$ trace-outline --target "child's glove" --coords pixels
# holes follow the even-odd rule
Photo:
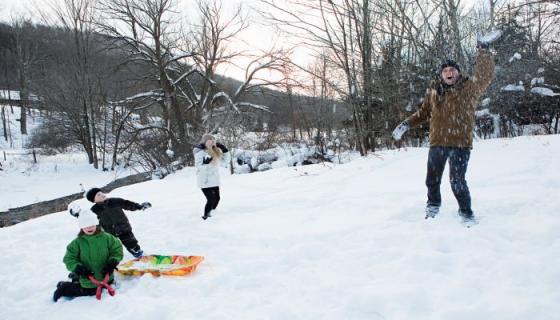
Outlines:
[[[140,208],[141,210],[145,210],[152,207],[151,203],[149,202],[142,202],[144,203],[140,204]]]
[[[91,275],[93,275],[93,272],[88,269],[88,268],[81,264],[78,264],[73,272],[79,276],[85,277],[86,278]]]
[[[103,269],[102,272],[104,275],[108,273],[111,274],[112,274],[114,270],[117,270],[117,265],[118,267],[119,262],[114,260],[112,260],[108,262]]]
[[[209,164],[212,160],[213,158],[209,156],[205,156],[203,159],[203,164]]]

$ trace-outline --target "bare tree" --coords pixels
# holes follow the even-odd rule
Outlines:
[[[168,134],[168,148],[172,150],[181,151],[180,154],[185,153],[188,141],[184,111],[182,109],[180,99],[184,98],[193,101],[197,98],[194,88],[187,80],[187,76],[199,72],[193,69],[183,72],[184,66],[179,65],[179,61],[192,55],[192,53],[183,51],[179,42],[178,31],[173,29],[175,21],[172,14],[176,4],[171,0],[102,0],[100,5],[105,15],[105,19],[100,22],[100,28],[114,39],[114,44],[129,55],[129,63],[143,63],[147,69],[144,75],[145,80],[152,81],[155,85],[155,89],[148,92],[154,96],[161,96],[153,102],[161,107],[162,113],[165,120]],[[186,81],[186,91],[181,92],[177,86],[180,81]],[[173,139],[172,135],[175,135],[177,139]],[[173,140],[178,143],[173,145]]]
[[[111,36],[115,45],[129,56],[128,63],[142,63],[145,67],[143,77],[152,87],[149,91],[129,97],[128,101],[137,104],[135,100],[151,97],[151,103],[160,106],[165,123],[165,130],[160,130],[168,135],[168,154],[172,154],[186,160],[192,157],[189,146],[196,142],[203,131],[214,131],[225,124],[228,112],[240,113],[243,108],[265,110],[265,107],[243,102],[242,95],[261,86],[273,85],[270,81],[258,82],[258,75],[262,71],[275,69],[285,60],[285,56],[279,57],[277,52],[268,52],[253,59],[249,64],[246,79],[232,95],[225,92],[217,85],[216,68],[221,65],[234,63],[233,59],[243,54],[230,49],[229,44],[247,25],[239,6],[229,19],[222,11],[221,1],[198,1],[199,19],[196,23],[182,26],[188,29],[179,29],[179,17],[175,11],[175,3],[170,0],[102,0],[102,9],[107,18],[100,23],[102,30]]]
[[[375,99],[375,80],[376,62],[380,56],[380,39],[376,39],[376,32],[384,27],[383,16],[381,12],[380,3],[366,0],[324,1],[316,1],[294,0],[282,6],[273,1],[262,0],[272,10],[263,13],[280,28],[292,36],[296,35],[319,56],[325,53],[331,64],[340,70],[341,79],[335,79],[328,77],[325,81],[336,90],[339,97],[349,102],[353,107],[353,122],[356,135],[358,148],[363,156],[376,148],[378,135],[381,131],[384,117],[379,101]],[[310,72],[301,65],[299,69]]]
[[[59,124],[59,128],[70,134],[70,137],[83,146],[88,156],[88,160],[95,168],[99,168],[99,157],[98,152],[100,148],[97,124],[101,107],[106,104],[105,97],[105,92],[109,86],[104,80],[110,72],[103,64],[104,54],[103,37],[99,35],[95,22],[99,17],[99,12],[96,8],[97,0],[66,0],[53,4],[45,18],[47,23],[56,24],[60,31],[58,40],[59,46],[53,56],[49,56],[50,62],[44,64],[43,78],[37,88],[41,97],[44,107],[58,112],[52,114],[50,121]]]
[[[32,69],[39,59],[39,53],[37,49],[37,40],[34,36],[34,26],[30,19],[22,17],[14,17],[11,24],[13,32],[13,42],[12,53],[15,58],[20,99],[20,105],[21,109],[20,118],[20,130],[22,134],[27,134],[27,113],[30,106],[30,92],[29,92]]]

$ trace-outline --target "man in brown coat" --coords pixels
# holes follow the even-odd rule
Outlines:
[[[406,131],[419,125],[424,122],[429,121],[430,128],[429,132],[430,148],[428,158],[426,183],[428,190],[428,198],[426,210],[426,218],[434,217],[438,214],[441,204],[440,183],[446,163],[449,159],[451,188],[459,204],[459,214],[465,223],[476,223],[471,206],[471,199],[465,176],[472,147],[475,112],[479,99],[485,91],[491,82],[494,74],[494,60],[492,54],[487,50],[488,46],[479,44],[479,49],[476,61],[474,77],[470,79],[462,75],[460,68],[454,61],[449,60],[441,65],[441,79],[433,82],[428,89],[419,110],[402,122],[393,132],[393,138],[398,141]]]

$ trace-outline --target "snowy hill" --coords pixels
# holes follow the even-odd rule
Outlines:
[[[0,248],[4,261],[0,266],[0,319],[11,319],[378,319],[557,319],[560,296],[560,197],[560,172],[557,167],[560,156],[560,135],[482,141],[475,143],[467,176],[473,199],[473,208],[482,222],[469,230],[460,224],[446,172],[442,187],[443,205],[441,215],[434,220],[424,220],[426,148],[389,151],[342,165],[319,165],[279,169],[247,175],[224,175],[220,208],[207,222],[200,219],[205,198],[196,186],[194,171],[191,167],[165,179],[138,184],[115,190],[110,194],[138,201],[151,201],[154,207],[146,211],[129,213],[134,232],[147,253],[204,255],[206,259],[193,275],[184,278],[150,277],[119,279],[116,297],[104,295],[101,303],[92,297],[52,302],[51,297],[56,284],[68,275],[61,260],[66,246],[78,232],[75,219],[64,211],[0,230]]]
[[[87,186],[103,186],[117,179],[136,173],[132,168],[127,169],[121,168],[111,172],[105,172],[96,169],[88,163],[86,154],[82,150],[70,151],[54,155],[44,155],[36,152],[37,163],[35,163],[31,151],[26,146],[37,128],[44,120],[37,110],[32,110],[28,117],[28,135],[22,135],[19,130],[20,107],[13,107],[14,113],[10,113],[12,108],[6,107],[7,123],[10,132],[8,142],[0,135],[0,161],[2,170],[0,170],[0,211],[6,211],[11,208],[28,205],[41,201],[49,200],[79,192],[81,183]],[[5,153],[7,160],[3,159]]]

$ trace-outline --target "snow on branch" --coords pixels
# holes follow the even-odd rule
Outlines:
[[[551,89],[543,87],[533,87],[531,90],[532,93],[539,94],[545,96],[560,96],[560,93],[556,93],[551,90]]]
[[[165,63],[165,66],[167,66],[172,63],[182,59],[187,58],[194,56],[194,53],[186,53],[175,57],[173,57]]]
[[[525,89],[521,81],[519,85],[510,84],[500,89],[503,91],[525,91]]]
[[[195,73],[199,74],[200,76],[210,84],[214,86],[215,85],[216,85],[215,81],[209,78],[205,75],[199,70],[195,68],[191,70],[188,70],[190,71],[184,73],[178,78],[173,82],[173,85],[176,85],[187,77]]]
[[[138,94],[131,96],[119,101],[112,102],[112,104],[125,104],[139,99],[150,98],[155,98],[156,100],[164,96],[162,92],[154,91],[148,91],[146,92],[138,93]]]
[[[272,112],[267,106],[254,104],[252,103],[244,102],[235,103],[237,107],[247,107],[267,112],[272,113]]]
[[[238,113],[240,112],[236,105],[233,102],[229,96],[229,95],[224,92],[218,92],[212,97],[211,101],[211,105],[213,105],[217,104],[219,100],[225,100],[226,104],[226,106],[230,106],[231,107]]]

